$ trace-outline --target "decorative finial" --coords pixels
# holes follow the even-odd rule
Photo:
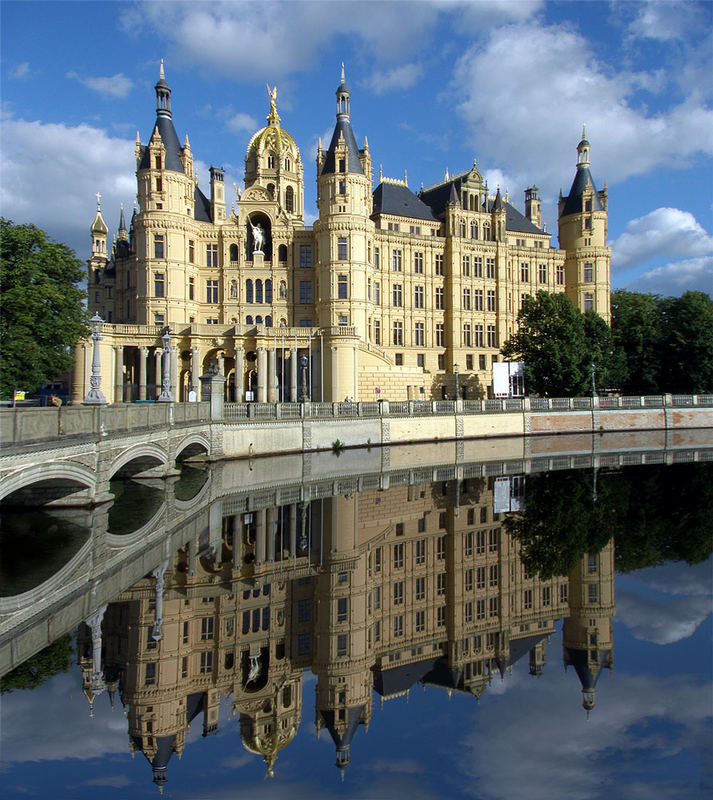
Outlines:
[[[450,177],[448,167],[446,167],[445,172],[445,181],[448,181]]]
[[[97,202],[97,212],[100,213],[101,211],[101,195],[98,191],[96,194]]]
[[[408,187],[408,180],[407,171],[405,168],[404,175],[404,182],[407,187]]]
[[[380,164],[379,175],[379,181],[380,183],[383,182],[383,166],[384,165]]]
[[[476,169],[477,169],[477,160],[474,156],[473,163],[473,168]]]
[[[344,62],[341,62],[341,84],[345,84],[345,71]]]
[[[164,62],[163,57],[160,62],[160,72],[159,79],[161,80],[165,80],[164,66]]]
[[[586,138],[586,125],[587,124],[583,123],[582,134],[582,140],[585,140]]]

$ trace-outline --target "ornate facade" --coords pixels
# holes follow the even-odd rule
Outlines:
[[[156,121],[147,144],[136,143],[137,203],[127,229],[123,208],[112,247],[98,201],[89,263],[89,304],[104,320],[101,349],[103,391],[109,403],[154,399],[160,391],[162,347],[169,347],[171,397],[182,402],[199,393],[199,376],[214,362],[225,377],[227,401],[438,399],[456,390],[470,398],[486,396],[501,347],[515,329],[523,298],[541,289],[567,293],[581,310],[592,309],[610,320],[610,251],[607,245],[607,191],[597,191],[589,171],[589,144],[583,133],[572,190],[559,203],[559,250],[543,227],[537,186],[526,189],[523,215],[497,190],[493,196],[477,165],[415,194],[404,181],[382,177],[374,188],[368,141],[359,148],[351,124],[350,93],[342,70],[334,132],[327,149],[319,145],[317,158],[318,216],[312,228],[305,225],[303,160],[296,142],[282,126],[272,89],[267,124],[251,138],[245,160],[245,188],[227,199],[222,168],[211,167],[209,196],[198,187],[188,135],[181,146],[173,123],[171,92],[162,67],[156,89]],[[77,347],[73,397],[79,402],[88,392],[92,353],[89,343]],[[167,327],[171,342],[160,343]]]

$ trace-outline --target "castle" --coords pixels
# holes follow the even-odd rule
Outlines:
[[[136,141],[137,204],[127,228],[123,210],[112,246],[98,199],[89,264],[89,308],[104,320],[100,350],[104,393],[109,403],[154,400],[161,390],[163,350],[170,355],[170,398],[182,402],[200,395],[199,377],[212,365],[226,378],[225,400],[269,402],[309,400],[439,399],[456,393],[470,399],[486,396],[503,343],[514,333],[523,299],[540,289],[567,293],[577,307],[610,319],[610,250],[607,246],[607,190],[597,191],[590,173],[590,145],[583,132],[571,191],[559,201],[559,250],[542,224],[541,203],[536,185],[526,189],[523,215],[499,191],[491,193],[475,161],[470,169],[414,193],[406,181],[380,177],[375,189],[367,137],[359,148],[351,124],[350,95],[343,69],[336,95],[336,124],[328,148],[317,150],[317,219],[311,228],[305,225],[303,160],[296,142],[282,126],[273,88],[266,126],[252,136],[245,159],[245,188],[228,201],[223,169],[211,166],[209,197],[198,186],[188,135],[181,146],[173,121],[170,90],[162,64],[156,90],[156,121],[147,145]],[[73,399],[81,402],[89,389],[93,346],[85,342],[76,348]]]

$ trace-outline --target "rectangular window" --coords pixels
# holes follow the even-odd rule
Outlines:
[[[521,282],[529,282],[529,264],[525,263],[521,263]]]
[[[523,592],[523,606],[524,610],[531,610],[533,603],[533,596],[532,589],[525,589]]]
[[[388,230],[392,231],[399,231],[399,223],[388,222],[387,225]]]
[[[444,289],[441,287],[435,287],[435,308],[442,311],[445,307],[444,300]]]
[[[560,587],[560,603],[568,603],[568,585],[563,583]]]
[[[348,638],[346,634],[339,634],[337,637],[337,656],[346,656],[348,653]]]
[[[593,282],[593,263],[585,263],[583,270],[583,278],[584,282]]]
[[[189,277],[188,282],[188,298],[190,301],[194,301],[195,291],[195,277]]]
[[[445,559],[446,551],[446,535],[442,535],[437,538],[436,557],[439,561]]]
[[[145,664],[145,685],[152,685],[156,683],[157,662],[150,662]]]
[[[311,637],[309,633],[298,634],[297,643],[298,655],[306,655],[310,653],[310,649]]]
[[[587,554],[587,574],[596,574],[598,567],[598,558],[596,554]]]
[[[436,323],[435,330],[435,343],[437,347],[445,347],[445,338],[444,323]]]
[[[403,615],[395,615],[393,618],[393,635],[395,638],[403,636]]]
[[[402,271],[402,251],[399,249],[394,249],[392,253],[392,270],[398,272]]]
[[[154,258],[164,258],[164,235],[155,234],[154,237]]]
[[[473,556],[473,532],[469,531],[464,534],[464,556]],[[469,509],[469,515],[472,510],[473,509]]]
[[[549,586],[544,586],[546,587],[542,587],[542,606],[547,607],[551,605],[551,590]]]
[[[464,571],[464,590],[467,592],[471,592],[473,589],[473,570],[474,569],[470,568]]]
[[[446,622],[446,606],[442,606],[437,609],[437,627],[441,627],[445,626]]]
[[[300,281],[299,287],[300,291],[300,304],[312,304],[312,281]]]
[[[495,278],[495,258],[486,258],[486,277],[493,279]]]
[[[464,621],[467,623],[471,623],[473,620],[473,602],[469,601],[465,603],[464,610]]]
[[[485,599],[480,599],[476,601],[476,619],[481,620],[485,619]]]
[[[415,581],[415,599],[418,601],[425,599],[425,589],[426,581],[425,577],[418,577]]]
[[[499,612],[498,608],[499,606],[498,597],[489,597],[489,617],[497,617]]]
[[[479,369],[481,370],[485,370],[486,368],[486,357],[484,354],[480,354],[479,357]],[[481,328],[481,340],[482,338],[482,326],[480,326]],[[481,342],[481,347],[482,345],[482,340]]]
[[[546,264],[539,264],[538,269],[538,279],[539,283],[543,284],[547,284],[547,268]]]
[[[473,306],[475,311],[483,311],[483,289],[475,289],[473,294],[474,306]]]
[[[421,610],[415,612],[415,632],[421,632],[425,631],[425,611]]]
[[[214,636],[214,617],[206,617],[201,619],[201,640],[212,640]]]
[[[379,268],[380,266],[380,248],[375,246],[374,249],[374,264],[375,268]]]
[[[437,595],[444,595],[446,592],[446,573],[441,573],[437,575]]]
[[[444,275],[444,258],[443,254],[435,254],[435,275]]]
[[[424,268],[424,256],[423,252],[414,252],[414,273],[423,274]]]
[[[347,275],[338,275],[338,291],[337,293],[338,299],[347,299],[348,295],[348,290]]]
[[[584,311],[594,311],[594,297],[593,293],[584,293]]]
[[[464,347],[472,347],[471,327],[472,326],[468,323],[463,324],[462,345]]]
[[[417,234],[417,235],[421,233],[421,229],[420,226],[409,225],[409,232],[412,234]]]
[[[417,353],[417,366],[421,368],[425,368],[425,356],[423,353],[419,353],[418,355]]]
[[[189,240],[188,245],[188,259],[189,263],[195,263],[195,244],[194,240]]]
[[[374,603],[374,609],[378,611],[381,607],[381,586],[376,586],[373,591]]]
[[[420,539],[415,542],[415,564],[421,564],[425,563],[426,543],[426,539]]]
[[[374,301],[375,305],[380,305],[380,283],[375,281],[374,286]]]
[[[402,285],[398,284],[394,284],[392,288],[392,305],[395,307],[402,307]]]
[[[373,634],[374,642],[377,643],[380,641],[380,621],[377,620],[374,624],[373,629]]]
[[[399,346],[403,345],[403,323],[399,321],[395,321],[393,324],[393,338],[392,342],[393,344]]]
[[[499,565],[496,564],[489,567],[489,587],[497,587],[499,582]]]
[[[565,270],[563,264],[558,264],[556,267],[556,281],[557,285],[564,285],[565,281]]]
[[[206,245],[206,263],[208,267],[218,267],[218,245]]]
[[[463,301],[462,306],[465,311],[471,311],[471,292],[469,288],[463,288]]]
[[[476,554],[485,554],[486,531],[481,530],[476,532]]]
[[[482,257],[478,256],[474,256],[473,261],[473,273],[474,277],[478,278],[482,278]]]
[[[403,543],[393,545],[393,568],[398,569],[403,568],[404,564],[404,547]]]
[[[470,276],[470,255],[462,255],[462,272],[463,276],[468,277]]]
[[[299,264],[301,268],[312,268],[312,249],[311,245],[300,245],[299,250]]]
[[[348,615],[348,598],[337,598],[337,621],[340,622],[347,621]]]
[[[154,296],[157,298],[164,298],[164,273],[154,273]]]
[[[424,346],[425,340],[425,324],[422,322],[416,322],[414,326],[414,346]]]
[[[496,294],[495,290],[487,290],[487,311],[496,311]]]
[[[476,588],[480,590],[485,589],[486,577],[486,569],[483,565],[483,567],[478,567],[476,571]]]
[[[493,528],[488,531],[488,552],[497,552],[499,543],[499,528]]]
[[[312,601],[311,598],[306,598],[298,600],[298,623],[311,622],[311,605]]]
[[[200,653],[200,673],[203,674],[211,673],[213,666],[213,653],[209,651],[204,651]]]
[[[403,590],[404,586],[403,581],[399,581],[393,584],[393,605],[398,605],[403,604]]]
[[[381,342],[381,322],[378,320],[374,320],[374,343],[380,346]]]
[[[496,326],[494,325],[487,325],[487,347],[497,347]]]
[[[206,302],[214,304],[218,302],[218,280],[206,280]]]
[[[424,287],[419,285],[414,287],[414,307],[419,308],[424,308]]]
[[[347,241],[346,237],[338,237],[337,242],[337,256],[338,260],[347,260]]]
[[[588,584],[588,589],[587,602],[594,603],[598,602],[598,585],[593,583]]]

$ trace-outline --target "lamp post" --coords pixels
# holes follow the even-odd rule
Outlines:
[[[596,369],[595,363],[591,363],[590,368],[591,372],[591,376],[592,398],[596,397],[595,373]]]
[[[307,384],[307,376],[308,360],[307,356],[304,355],[300,357],[300,363],[302,374],[302,394],[301,398],[302,402],[309,401],[310,399],[310,395],[309,388]]]
[[[170,391],[170,335],[169,328],[166,328],[164,333],[161,338],[163,343],[162,376],[162,390],[156,402],[173,402],[173,398]]]
[[[454,362],[455,385],[455,400],[457,401],[459,398],[459,364]]]
[[[104,322],[99,316],[97,311],[90,321],[92,328],[92,332],[91,337],[93,344],[92,373],[90,379],[90,389],[83,401],[84,404],[89,404],[106,405],[107,402],[100,388],[101,382],[101,366],[99,348],[98,342],[102,340],[101,333],[101,326]]]

